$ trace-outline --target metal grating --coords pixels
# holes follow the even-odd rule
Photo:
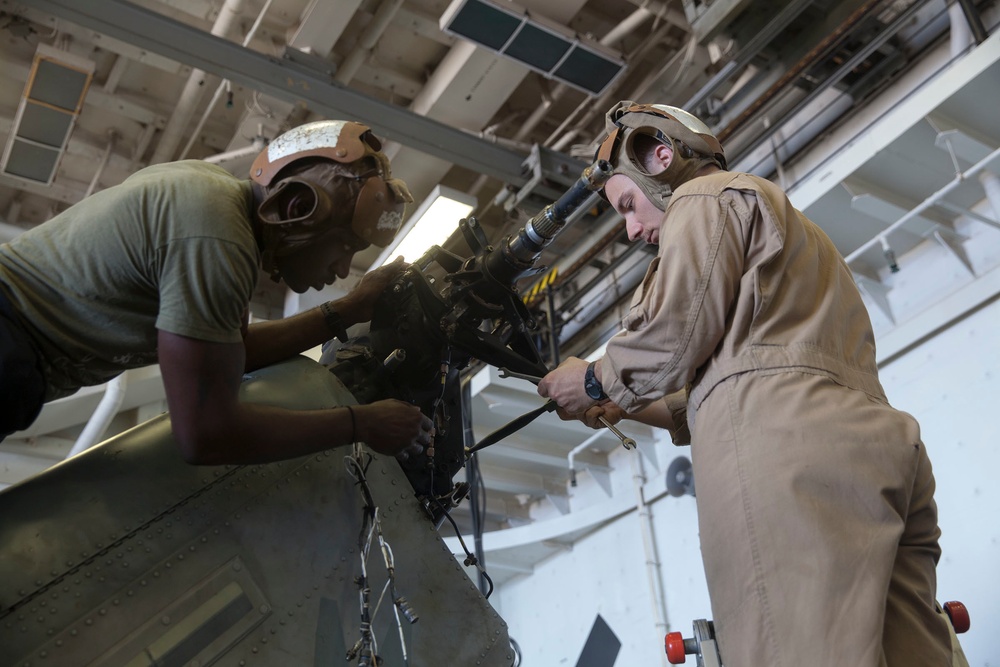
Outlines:
[[[599,95],[624,72],[626,64],[618,55],[595,41],[590,40],[544,18],[530,15],[528,11],[512,3],[497,4],[484,0],[454,0],[441,17],[440,24],[442,31],[468,40],[528,67],[549,78],[563,82],[590,95]]]

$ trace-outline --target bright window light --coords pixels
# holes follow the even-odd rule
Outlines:
[[[383,250],[373,264],[373,268],[384,265],[402,254],[406,262],[413,262],[432,246],[443,244],[458,227],[459,220],[469,215],[476,205],[476,199],[470,195],[438,184],[420,205],[408,218],[401,228],[393,242]]]

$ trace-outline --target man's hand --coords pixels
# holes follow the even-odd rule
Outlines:
[[[356,440],[366,443],[372,450],[385,455],[396,455],[404,452],[411,453],[418,453],[433,443],[434,430],[433,422],[416,407],[403,401],[392,399],[387,399],[365,405],[351,406],[355,414]]]
[[[600,404],[595,405],[587,409],[582,413],[572,414],[560,409],[557,410],[558,416],[565,421],[573,421],[577,420],[582,422],[591,428],[598,429],[605,428],[605,426],[600,420],[601,416],[611,424],[616,424],[628,415],[616,404],[610,401],[606,401]]]
[[[538,384],[538,394],[543,397],[553,399],[561,409],[570,414],[578,414],[583,413],[596,402],[587,396],[584,387],[584,377],[589,362],[576,357],[569,357],[554,370],[548,373]]]
[[[341,313],[344,318],[349,320],[347,324],[366,322],[370,321],[374,314],[374,307],[377,300],[389,285],[409,266],[400,255],[392,262],[382,266],[364,275],[360,281],[351,292],[344,297],[342,301],[347,307],[348,312]]]

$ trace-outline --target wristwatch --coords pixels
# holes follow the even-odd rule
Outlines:
[[[595,367],[596,361],[589,364],[586,370],[584,378],[584,386],[587,396],[593,400],[597,401],[604,400],[608,398],[599,379],[595,376]]]
[[[348,335],[341,315],[333,307],[329,301],[321,304],[320,308],[326,324],[332,334],[342,342],[345,343],[348,341]]]

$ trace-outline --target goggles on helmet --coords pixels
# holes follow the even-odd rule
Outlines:
[[[606,116],[608,134],[598,149],[596,158],[607,160],[614,164],[624,141],[627,149],[631,149],[631,137],[633,131],[654,136],[665,143],[673,144],[668,138],[679,140],[696,152],[714,159],[720,168],[727,169],[725,154],[721,144],[708,127],[696,117],[682,109],[665,105],[639,104],[629,101],[619,102]]]

